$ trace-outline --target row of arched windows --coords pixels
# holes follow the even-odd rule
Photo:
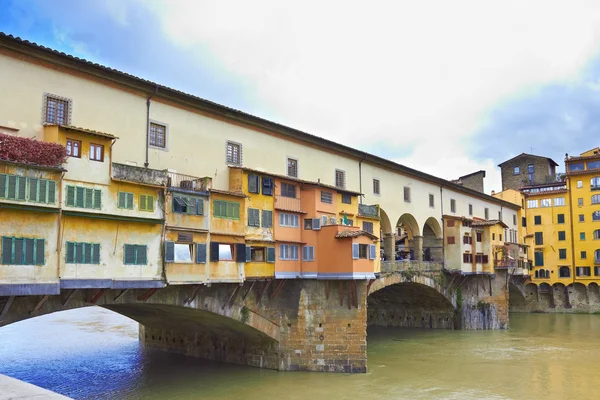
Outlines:
[[[550,278],[550,270],[540,269],[535,271],[535,278],[542,279],[546,279]]]

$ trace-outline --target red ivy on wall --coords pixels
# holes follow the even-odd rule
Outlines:
[[[31,139],[8,135],[0,133],[0,160],[4,160],[28,164],[57,167],[65,162],[67,156],[65,147],[59,144],[44,142]]]

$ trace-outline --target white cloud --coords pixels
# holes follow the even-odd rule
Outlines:
[[[412,146],[412,154],[395,161],[446,178],[452,178],[481,169],[487,169],[487,189],[499,189],[499,174],[491,158],[477,161],[472,158],[474,132],[485,123],[486,111],[500,102],[549,82],[577,80],[577,74],[599,47],[600,2],[584,1],[418,1],[301,1],[294,4],[278,1],[206,1],[165,0],[138,3],[153,10],[162,22],[164,31],[176,46],[199,55],[209,53],[222,69],[242,80],[260,102],[254,110],[246,110],[300,129],[357,147],[367,147],[375,140],[380,140],[384,148]]]

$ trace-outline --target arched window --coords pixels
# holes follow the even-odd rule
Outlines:
[[[600,189],[600,177],[595,177],[591,179],[590,184],[592,190],[595,189]]]
[[[600,239],[600,229],[594,231],[593,238],[596,240]]]
[[[567,278],[570,277],[570,268],[565,266],[559,268],[559,277],[563,278]]]
[[[597,195],[593,195],[591,199],[591,203],[594,204],[600,204],[600,194],[595,194]]]
[[[592,220],[595,221],[600,221],[600,211],[594,211],[592,214]]]
[[[544,279],[550,278],[549,277],[550,274],[548,270],[541,269],[535,271],[535,278]]]

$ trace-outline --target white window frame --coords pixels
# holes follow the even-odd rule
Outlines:
[[[527,207],[528,209],[537,208],[539,207],[539,203],[537,199],[532,199],[534,200],[527,200]]]
[[[296,261],[299,259],[298,254],[298,245],[288,244],[280,244],[279,247],[279,259],[285,261]]]
[[[303,246],[302,249],[302,261],[311,262],[315,261],[314,260],[314,246]]]
[[[553,199],[554,207],[565,206],[565,198],[563,197],[558,197]]]
[[[299,217],[297,214],[285,213],[280,213],[279,216],[279,225],[282,227],[299,228]]]
[[[579,180],[577,182],[577,188],[582,188],[583,186],[583,181]]]
[[[550,198],[546,199],[541,199],[540,202],[540,206],[543,208],[552,207],[552,199],[548,199]]]

